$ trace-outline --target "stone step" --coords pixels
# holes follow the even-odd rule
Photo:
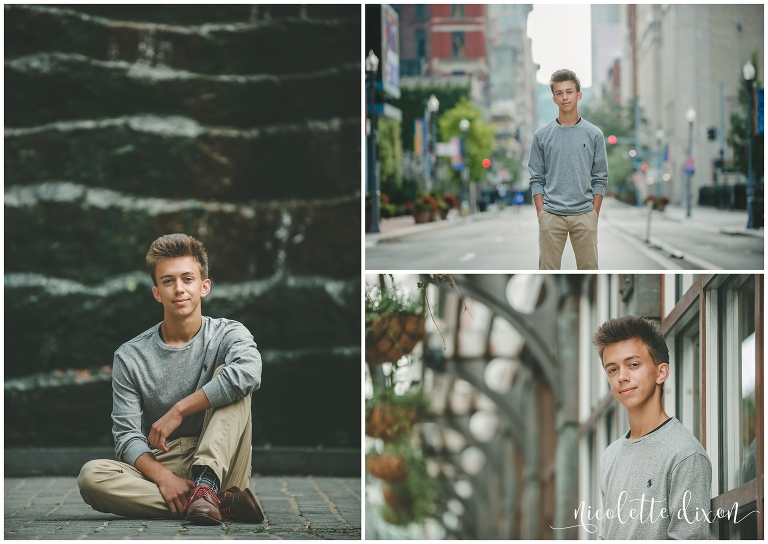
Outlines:
[[[263,365],[263,386],[253,394],[253,445],[332,447],[360,448],[361,413],[359,409],[361,352],[358,344],[344,347],[277,350],[262,348]],[[18,379],[6,379],[4,384],[5,406],[5,447],[68,447],[99,446],[112,447],[111,420],[112,401],[111,368],[106,366],[100,368],[45,373]],[[25,365],[34,357],[27,351]]]
[[[297,74],[273,75],[266,73],[243,75],[208,75],[171,69],[167,66],[153,66],[145,62],[107,61],[95,60],[80,54],[53,52],[41,52],[5,61],[5,126],[27,127],[63,120],[146,114],[187,116],[203,124],[248,128],[264,124],[301,122],[306,120],[359,115],[360,99],[360,62],[338,64],[319,70]]]
[[[236,282],[273,277],[284,274],[342,278],[359,277],[361,257],[360,246],[360,197],[356,196],[306,201],[276,201],[240,205],[196,200],[177,200],[137,197],[104,189],[96,189],[66,182],[54,182],[37,185],[9,187],[5,192],[5,272],[27,272],[71,279],[89,284],[126,271],[145,269],[145,256],[151,242],[165,234],[181,231],[195,236],[206,246],[210,262],[211,278],[216,282]]]
[[[76,9],[53,6],[31,5],[5,5],[5,59],[47,51],[79,53],[97,60],[120,60],[134,63],[141,59],[154,64],[159,61],[173,68],[208,74],[247,74],[270,73],[277,74],[309,72],[325,69],[343,62],[359,62],[361,30],[359,5],[335,6],[299,6],[295,16],[288,15],[295,8],[281,8],[287,17],[271,17],[276,8],[256,6],[255,22],[223,21],[215,16],[206,22],[202,16],[193,16],[199,24],[190,26],[180,18],[181,24],[174,24],[172,17],[165,17],[175,10],[169,5],[154,18],[148,15],[151,7],[123,6],[125,10],[137,8],[136,19],[147,16],[150,21],[159,19],[172,20],[171,24],[112,19],[84,13],[79,5]],[[179,12],[186,11],[187,6],[177,6]],[[99,10],[99,6],[91,6],[91,10]],[[359,81],[355,88],[359,92]]]
[[[256,199],[312,199],[354,194],[360,190],[360,117],[328,119],[239,130],[205,127],[186,117],[140,115],[87,121],[59,122],[33,128],[5,129],[5,186],[40,183],[50,180],[64,180],[152,197],[180,197],[241,201]]]
[[[93,287],[73,281],[33,274],[14,274],[6,271],[4,278],[5,354],[5,380],[57,369],[96,368],[111,364],[114,352],[120,345],[162,321],[162,308],[151,295],[151,280],[146,272],[135,272],[113,277]],[[359,271],[353,279],[337,280],[316,276],[291,276],[239,283],[213,283],[212,290],[202,303],[203,315],[228,318],[244,323],[261,349],[266,352],[277,349],[330,348],[337,346],[360,345],[360,279]],[[355,378],[359,393],[360,373],[356,369]],[[295,375],[294,380],[303,382],[305,378]]]

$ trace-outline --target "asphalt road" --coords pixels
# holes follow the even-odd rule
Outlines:
[[[682,211],[652,212],[649,243],[645,242],[649,211],[606,199],[600,218],[598,232],[599,270],[630,271],[675,270],[763,270],[763,237],[742,234],[727,234],[723,231],[739,232],[739,226],[746,223],[746,215],[715,210],[696,210],[693,219],[685,219]],[[366,239],[366,271],[389,270],[450,271],[485,270],[538,270],[538,227],[533,207],[525,206],[518,210],[508,209],[476,215],[469,220],[447,221],[440,225],[431,225],[416,233],[411,229],[390,232],[380,237],[368,235]],[[562,270],[576,270],[575,258],[569,241],[563,253]],[[400,237],[399,232],[408,233]]]

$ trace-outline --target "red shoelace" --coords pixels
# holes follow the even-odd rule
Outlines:
[[[185,505],[184,510],[186,511],[192,502],[196,498],[205,496],[210,497],[220,508],[220,502],[218,498],[213,489],[207,486],[201,486],[196,487]]]

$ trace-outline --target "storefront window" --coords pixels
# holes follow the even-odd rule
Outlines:
[[[673,367],[671,371],[676,372],[676,388],[677,406],[676,413],[679,420],[701,442],[700,423],[701,419],[700,410],[700,359],[698,318],[681,333],[675,337],[675,359],[672,363]]]
[[[755,276],[741,276],[719,290],[723,304],[720,309],[721,329],[723,334],[720,357],[720,390],[722,411],[720,444],[723,466],[720,478],[721,492],[732,490],[756,477],[755,416]]]

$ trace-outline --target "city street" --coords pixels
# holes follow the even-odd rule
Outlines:
[[[4,479],[4,539],[233,539],[360,539],[361,521],[361,478],[306,476],[256,476],[251,478],[250,488],[261,505],[266,519],[261,525],[235,522],[219,526],[197,526],[188,524],[183,520],[131,519],[95,511],[83,501],[79,493],[75,477],[33,477]]]
[[[691,219],[687,219],[683,208],[670,206],[663,212],[652,212],[650,243],[645,243],[648,214],[647,208],[633,207],[607,197],[601,211],[598,236],[600,270],[762,270],[764,258],[763,230],[748,232],[745,228],[747,220],[746,212],[693,207]],[[538,228],[533,206],[523,206],[519,211],[511,208],[478,214],[464,220],[459,219],[414,226],[405,217],[382,221],[382,234],[366,234],[366,270],[423,270],[434,271],[471,270],[538,270]],[[568,241],[563,255],[562,270],[576,270],[572,247]]]

